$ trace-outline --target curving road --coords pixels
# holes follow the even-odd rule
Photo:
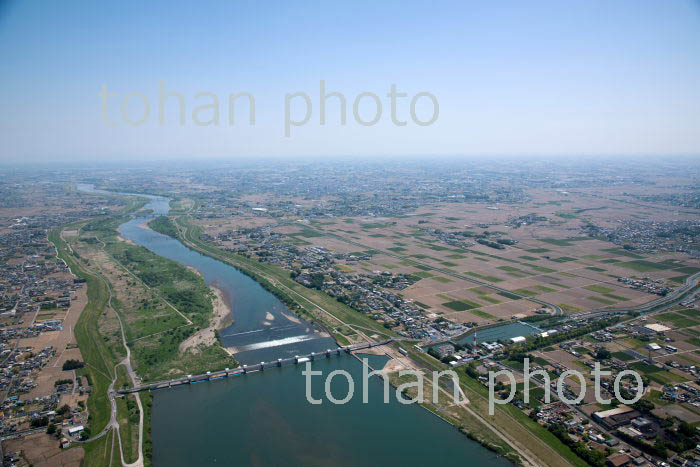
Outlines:
[[[130,464],[125,462],[121,438],[117,416],[116,392],[114,386],[118,378],[118,367],[124,365],[131,380],[133,386],[137,386],[139,383],[136,375],[132,368],[130,350],[127,343],[125,335],[124,326],[121,317],[112,305],[113,295],[111,284],[100,274],[83,264],[84,268],[103,281],[109,293],[107,304],[110,309],[115,313],[119,323],[122,343],[126,351],[126,357],[114,366],[113,371],[112,380],[108,388],[107,394],[111,405],[111,414],[109,423],[97,434],[85,440],[77,441],[81,443],[87,443],[101,438],[114,429],[117,434],[119,440],[121,461],[124,467],[144,467],[143,446],[143,437],[144,415],[143,407],[138,393],[134,394],[139,410],[139,442],[138,457],[136,461]],[[101,241],[103,249],[107,246]],[[71,252],[72,254],[72,248],[67,244]]]
[[[700,283],[700,271],[688,277],[685,282],[684,286],[676,289],[667,295],[638,306],[633,307],[595,310],[577,314],[572,316],[572,318],[590,318],[607,315],[622,314],[630,312],[639,312],[643,314],[657,311],[661,311],[677,304],[687,297],[697,293],[696,289]]]

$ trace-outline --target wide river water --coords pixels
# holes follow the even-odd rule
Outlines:
[[[153,392],[152,418],[153,464],[158,467],[243,465],[260,466],[423,466],[428,465],[451,466],[475,465],[508,466],[512,464],[462,435],[453,427],[419,406],[399,404],[392,389],[389,403],[383,403],[383,382],[374,376],[368,381],[368,404],[362,401],[362,364],[350,355],[316,360],[312,365],[313,370],[324,373],[311,379],[311,397],[322,400],[317,406],[306,401],[306,384],[301,365],[266,369],[262,372]],[[256,363],[293,355],[300,355],[336,347],[334,342],[294,315],[272,294],[233,267],[187,248],[177,240],[146,228],[142,225],[155,216],[168,214],[169,199],[147,195],[150,201],[146,206],[153,214],[132,219],[118,227],[121,235],[159,255],[197,269],[208,284],[214,284],[222,290],[233,311],[233,324],[221,332],[223,345],[234,350],[236,358],[243,363]],[[325,379],[333,370],[346,370],[354,379],[354,396],[344,405],[333,404],[324,396]],[[348,392],[348,381],[342,376],[335,376],[329,387],[336,399],[343,399]],[[370,365],[381,367],[386,357],[370,356]],[[112,194],[81,183],[81,191]]]

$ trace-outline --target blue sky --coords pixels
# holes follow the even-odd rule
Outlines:
[[[543,155],[700,154],[700,3],[692,0],[580,1],[426,2],[129,2],[2,2],[0,8],[0,124],[2,162],[53,160],[110,160],[260,156]],[[313,104],[308,124],[293,128],[285,138],[285,93],[307,92]],[[439,117],[433,125],[422,127],[410,121],[409,100],[418,92],[430,92],[439,101]],[[383,113],[377,125],[357,125],[352,110],[354,98],[364,91],[380,96]],[[150,103],[149,120],[137,127],[125,124],[120,111],[125,94],[142,93]],[[191,112],[197,106],[211,102],[208,98],[194,98],[198,92],[211,92],[219,98],[220,124],[204,127],[194,124]],[[327,91],[342,92],[347,101],[347,125],[339,125],[337,100],[327,100],[327,125],[319,125],[319,80],[325,80]],[[246,91],[256,98],[256,125],[248,125],[246,105],[241,101],[233,127],[228,125],[228,94]],[[176,99],[166,101],[164,126],[158,122],[158,81],[164,81],[166,90],[183,94],[187,121],[180,127]],[[397,115],[408,124],[398,127],[391,122],[388,93],[392,83],[409,97],[398,100]],[[118,123],[112,127],[103,122],[99,92],[104,83],[118,96],[108,100],[108,117]],[[129,118],[139,120],[144,104],[132,97],[125,109]],[[433,106],[425,97],[417,102],[417,118],[429,120]],[[375,112],[371,98],[364,98],[359,105],[360,117],[370,121]],[[303,100],[294,99],[290,118],[303,118]]]

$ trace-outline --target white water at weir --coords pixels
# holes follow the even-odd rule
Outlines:
[[[220,331],[222,345],[234,352],[237,360],[244,364],[256,363],[322,351],[337,346],[332,339],[301,318],[293,316],[280,300],[251,278],[229,265],[185,247],[179,240],[156,232],[144,226],[149,221],[160,215],[167,215],[169,211],[169,198],[135,193],[120,193],[97,190],[91,185],[79,184],[78,189],[85,192],[114,196],[119,195],[138,196],[150,199],[144,208],[154,213],[133,218],[118,227],[120,235],[159,255],[196,269],[203,277],[207,285],[215,283],[225,296],[227,303],[231,304],[233,324]],[[274,321],[275,326],[270,326],[270,321]]]
[[[457,432],[454,428],[417,405],[405,406],[392,399],[390,404],[380,403],[383,384],[374,378],[370,383],[370,405],[365,404],[357,397],[345,405],[325,404],[321,406],[307,404],[305,397],[305,380],[297,365],[266,370],[264,376],[222,378],[215,384],[193,384],[153,393],[152,426],[154,465],[166,467],[244,465],[305,467],[309,465],[398,465],[416,467],[433,464],[442,466],[485,465],[504,467],[512,464]],[[234,324],[221,331],[223,344],[236,352],[235,356],[243,365],[323,351],[336,347],[335,343],[302,319],[291,314],[275,296],[252,279],[230,266],[189,249],[176,240],[143,227],[144,222],[168,212],[168,198],[147,196],[152,201],[145,207],[153,210],[154,214],[133,219],[118,227],[122,236],[160,255],[198,269],[207,284],[216,283],[232,305]],[[330,371],[340,369],[349,371],[357,381],[361,379],[361,365],[354,358],[324,359],[312,363],[315,369]],[[348,391],[342,378],[334,378],[332,392]],[[313,394],[321,394],[325,389],[323,378],[314,381]],[[91,186],[82,191],[94,191]]]

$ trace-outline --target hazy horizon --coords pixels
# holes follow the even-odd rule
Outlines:
[[[162,2],[121,4],[5,2],[0,9],[1,109],[0,128],[3,138],[2,165],[56,161],[93,163],[276,157],[334,157],[495,156],[550,157],[560,155],[696,155],[700,153],[700,8],[699,2],[592,2],[416,5],[399,3],[259,5],[245,2],[209,5],[206,9]],[[307,125],[293,126],[285,137],[285,93],[307,92],[312,105]],[[363,92],[377,95],[383,110],[376,126],[362,126],[354,115],[353,102]],[[137,92],[149,101],[149,115],[143,125],[131,126],[122,119],[121,107],[127,94]],[[204,127],[194,123],[193,108],[213,102],[211,95],[195,97],[200,92],[209,92],[218,99],[219,123]],[[340,92],[346,99],[346,125],[340,125],[340,100],[331,96],[326,102],[326,125],[320,125],[320,83],[323,79],[327,93]],[[249,124],[249,104],[244,96],[236,101],[234,125],[229,125],[228,95],[247,92],[255,101],[255,124]],[[416,100],[415,118],[426,123],[435,114],[436,122],[423,127],[409,117],[411,98],[427,92],[440,104],[438,114],[426,95]],[[140,97],[131,97],[124,109],[131,122],[146,114]],[[178,93],[183,96],[185,125],[180,126],[178,97],[165,99],[161,126],[159,82],[165,94]],[[371,95],[358,102],[357,115],[367,123],[376,113]],[[406,126],[393,123],[389,96],[392,84],[408,97],[396,98],[396,118]],[[304,100],[293,98],[288,119],[304,120]],[[100,94],[103,85],[117,97],[108,97],[103,109]],[[214,121],[214,110],[203,109],[198,119]]]
[[[209,168],[219,166],[264,166],[271,163],[296,164],[301,165],[310,163],[379,165],[400,163],[415,164],[441,162],[447,164],[492,163],[496,165],[510,163],[551,163],[576,166],[599,163],[623,163],[638,162],[645,165],[660,162],[679,163],[700,161],[700,154],[679,154],[665,155],[659,154],[581,155],[575,154],[541,155],[528,154],[514,155],[462,155],[448,154],[426,155],[399,154],[378,156],[364,155],[360,156],[342,155],[327,156],[321,155],[314,156],[278,155],[254,156],[246,155],[223,157],[175,157],[120,159],[101,159],[95,160],[62,158],[53,160],[0,161],[0,169],[84,169],[88,170],[121,168],[128,169],[172,169],[177,167],[194,168]],[[171,164],[167,166],[161,164]]]

